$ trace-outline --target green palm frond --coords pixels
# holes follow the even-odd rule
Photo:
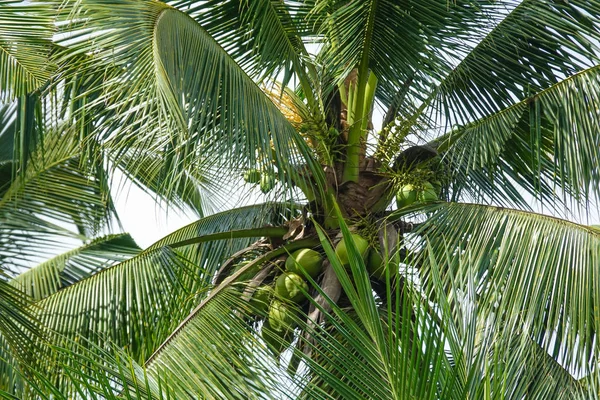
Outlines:
[[[480,299],[480,290],[477,286],[477,278],[473,271],[466,272],[464,277],[456,277],[444,276],[444,271],[451,265],[460,265],[466,262],[460,255],[449,249],[443,257],[437,261],[430,246],[427,246],[428,260],[424,260],[433,290],[428,296],[421,292],[421,301],[428,299],[432,304],[430,315],[443,333],[448,364],[452,367],[452,374],[443,379],[452,386],[444,388],[441,398],[524,398],[538,399],[555,398],[559,399],[589,398],[589,392],[581,385],[577,383],[570,370],[556,361],[527,334],[504,325],[505,320],[497,314],[489,311]],[[540,375],[545,377],[541,384]]]
[[[1,123],[0,134],[0,165],[3,166],[13,161],[15,148],[14,139],[15,125],[17,121],[15,109],[18,103],[14,102],[1,106],[0,109],[0,119]],[[9,180],[3,173],[0,183],[0,188],[4,187]]]
[[[320,56],[327,67],[335,70],[338,78],[345,78],[350,70],[365,62],[379,79],[378,96],[386,106],[393,105],[395,97],[408,80],[412,81],[415,90],[411,90],[415,96],[422,99],[432,81],[442,78],[451,68],[448,60],[458,57],[468,49],[467,43],[473,34],[486,28],[494,16],[498,15],[500,6],[491,1],[416,1],[401,3],[389,0],[378,0],[358,2],[347,2],[332,0],[316,1],[315,12],[323,16],[322,28],[328,39]]]
[[[11,280],[10,284],[18,288],[37,301],[49,296],[61,289],[97,273],[115,264],[137,255],[141,249],[136,244],[129,234],[117,234],[98,238],[85,245],[62,254],[32,268]]]
[[[589,374],[590,363],[595,359],[596,349],[594,343],[598,327],[596,320],[599,299],[594,288],[594,276],[600,248],[600,237],[595,229],[546,216],[515,210],[468,204],[441,204],[427,208],[432,215],[416,232],[413,240],[427,240],[431,246],[430,252],[436,260],[447,260],[439,278],[444,290],[458,294],[470,291],[483,315],[492,316],[502,331],[519,334],[534,341],[553,358],[575,375]],[[419,272],[425,291],[432,290],[433,277],[426,267]]]
[[[564,354],[553,356],[525,330],[507,323],[499,306],[491,310],[477,277],[483,273],[477,269],[465,271],[459,276],[447,273],[449,269],[462,267],[466,269],[472,259],[465,260],[468,247],[463,255],[441,237],[427,229],[426,239],[437,243],[434,247],[425,246],[427,256],[420,260],[422,271],[418,274],[426,279],[415,279],[414,271],[405,270],[404,283],[388,286],[384,299],[374,296],[360,254],[354,249],[349,250],[350,271],[339,263],[325,236],[322,243],[353,307],[342,310],[337,304],[330,304],[333,310],[327,317],[328,330],[308,328],[316,341],[311,359],[305,359],[313,381],[305,387],[302,398],[387,399],[408,397],[430,399],[501,398],[561,399],[590,398],[591,392],[574,378],[572,365],[565,366]],[[376,316],[369,313],[368,309],[378,309]],[[436,219],[434,227],[442,222]],[[346,281],[348,273],[352,278]]]
[[[148,368],[149,374],[173,388],[176,397],[189,393],[200,393],[209,398],[246,399],[273,398],[294,398],[293,394],[285,392],[285,381],[291,380],[284,371],[280,370],[259,340],[243,316],[250,313],[247,303],[241,299],[240,289],[229,289],[221,292],[208,303],[201,312],[196,313],[151,363]]]
[[[34,261],[42,262],[44,256],[55,255],[62,249],[66,250],[78,241],[94,235],[104,226],[110,226],[111,218],[116,215],[110,197],[104,164],[87,166],[82,159],[77,139],[71,139],[57,131],[46,135],[43,141],[30,156],[24,172],[11,177],[10,184],[6,186],[0,199],[0,231],[8,239],[0,244],[0,256],[6,268],[28,266]]]
[[[221,212],[201,219],[182,228],[172,233],[150,246],[146,251],[150,251],[161,247],[170,246],[175,246],[179,247],[187,243],[193,244],[195,239],[216,234],[227,233],[234,231],[238,231],[249,230],[271,226],[278,227],[295,215],[294,205],[285,203],[266,203],[264,204],[254,205]]]
[[[38,303],[40,319],[56,337],[51,340],[87,340],[94,344],[103,345],[108,342],[125,349],[139,362],[150,356],[191,310],[196,302],[209,288],[215,272],[230,255],[246,247],[262,233],[261,227],[279,220],[287,209],[278,204],[247,207],[207,217],[168,236],[137,256],[96,273],[65,288],[45,298]],[[36,368],[46,368],[44,373],[54,376],[50,366],[42,364]],[[238,239],[230,231],[237,232],[241,230],[248,233]],[[188,246],[176,251],[168,246],[176,247],[184,243]],[[50,362],[47,355],[41,362]],[[201,240],[203,236],[211,240]],[[286,233],[284,228],[279,235]]]
[[[42,3],[25,3],[14,0],[1,0],[0,5],[0,69],[2,73],[0,79],[0,103],[4,103],[16,97],[25,95],[43,86],[50,78],[53,72],[52,65],[49,61],[52,48],[51,40],[54,30],[54,10],[49,5]]]
[[[484,194],[502,203],[503,198],[509,199],[508,204],[515,204],[527,208],[527,203],[522,194],[523,188],[530,194],[541,199],[544,204],[563,203],[574,200],[583,203],[600,198],[599,151],[600,114],[600,93],[597,88],[600,75],[600,67],[594,67],[566,79],[539,93],[486,118],[475,122],[448,134],[440,140],[444,154],[456,181],[456,190],[463,190],[475,195]]]
[[[77,342],[87,341],[91,344],[103,345],[110,343],[125,349],[135,360],[142,361],[156,348],[173,329],[176,324],[188,313],[199,276],[198,271],[171,250],[164,248],[148,254],[140,255],[80,281],[49,296],[37,303],[39,310],[36,314],[49,333],[48,339],[51,344],[60,345],[64,338]],[[38,362],[33,367],[67,392],[70,387],[69,379],[61,375],[60,370],[53,369],[56,361],[52,359],[51,345],[45,351],[40,353]]]
[[[39,328],[35,322],[34,315],[29,308],[33,302],[31,298],[16,288],[12,287],[5,279],[5,275],[1,273],[0,286],[0,311],[2,311],[0,319],[0,333],[8,344],[13,347],[13,355],[18,356],[32,339],[29,334],[37,332]]]
[[[550,0],[532,0],[498,2],[499,15],[489,21],[501,20],[462,60],[440,83],[432,93],[434,99],[431,105],[445,120],[445,125],[463,124],[499,111],[522,99],[539,92],[580,71],[598,64],[600,53],[598,45],[594,39],[599,33],[598,27],[600,8],[596,2],[582,1],[561,2]]]
[[[86,28],[98,32],[92,41],[82,37],[65,42],[66,49],[59,58],[63,62],[71,61],[72,54],[94,51],[94,57],[70,66],[79,73],[106,72],[102,96],[98,99],[111,113],[96,129],[102,135],[106,150],[115,156],[113,161],[123,167],[121,155],[132,149],[138,149],[134,154],[129,153],[126,168],[135,172],[143,164],[148,149],[161,149],[169,153],[169,164],[162,168],[175,169],[179,173],[164,171],[176,178],[185,170],[201,171],[224,167],[234,170],[241,170],[255,166],[277,175],[282,183],[294,178],[294,166],[306,163],[319,174],[323,174],[312,162],[311,150],[270,100],[203,28],[189,16],[162,3],[149,1],[122,1],[116,5],[112,2],[83,1],[73,5],[72,14],[65,18],[65,33],[77,34]],[[88,20],[83,26],[75,22],[78,10],[85,10]],[[224,188],[231,184],[228,180],[216,182]],[[123,86],[123,79],[137,82],[133,85]],[[174,178],[170,183],[174,186],[184,183]]]
[[[6,276],[0,271],[0,391],[4,390],[14,394],[21,393],[24,388],[24,366],[30,364],[41,348],[38,343],[42,336],[42,329],[34,315],[35,311],[31,309],[34,300],[18,289],[11,286],[6,280]]]
[[[126,167],[136,163],[128,154],[135,156],[135,149],[122,156],[121,161],[122,167],[121,171],[134,184],[149,195],[155,198],[157,202],[165,203],[172,207],[182,210],[191,209],[199,217],[209,214],[213,211],[230,208],[224,205],[225,201],[220,199],[226,196],[211,196],[211,189],[218,193],[219,185],[211,185],[211,180],[204,177],[205,173],[197,174],[190,170],[165,169],[165,159],[161,156],[169,154],[162,153],[153,156],[149,155],[143,160],[136,160],[140,167],[132,171]],[[169,182],[176,180],[179,184],[173,185]],[[213,202],[213,197],[219,197]]]
[[[261,77],[275,78],[279,73],[283,73],[285,86],[295,73],[299,76],[307,96],[312,93],[310,86],[306,86],[311,72],[316,72],[309,59],[302,36],[309,28],[307,23],[308,15],[312,8],[312,1],[294,2],[263,0],[248,2],[238,0],[218,1],[209,1],[201,4],[187,0],[177,0],[171,3],[174,7],[191,16],[216,39],[219,44],[252,76],[262,81]]]
[[[145,373],[129,354],[115,346],[110,345],[103,347],[85,341],[77,342],[63,337],[57,341],[61,345],[55,345],[46,351],[52,354],[49,364],[63,375],[70,383],[72,391],[66,391],[56,382],[34,369],[30,368],[19,383],[20,386],[3,391],[0,385],[0,397],[8,399],[49,398],[65,400],[76,398],[94,398],[98,396],[107,399],[160,399],[172,392],[168,386],[157,387],[154,380]],[[32,366],[25,364],[25,369]]]

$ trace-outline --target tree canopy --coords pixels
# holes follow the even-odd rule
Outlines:
[[[600,216],[600,2],[593,0],[172,0],[0,0],[0,396],[8,398],[387,399],[598,399],[600,228],[571,222],[578,211]],[[198,219],[142,250],[123,229],[112,198],[127,185],[136,185],[167,208],[192,210]],[[534,202],[553,216],[535,213]]]

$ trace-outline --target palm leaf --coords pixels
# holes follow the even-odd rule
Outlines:
[[[366,58],[369,67],[379,79],[378,97],[386,107],[394,104],[396,95],[409,79],[412,83],[411,93],[418,98],[427,93],[431,83],[445,76],[451,69],[449,61],[458,57],[469,47],[466,43],[474,33],[484,30],[502,6],[490,1],[423,1],[399,2],[388,0],[380,0],[357,2],[348,2],[332,0],[321,0],[316,2],[315,13],[321,16],[321,29],[328,39],[320,56],[326,66],[332,69],[339,79],[343,79]]]
[[[247,399],[270,398],[293,398],[293,394],[285,392],[282,387],[282,381],[288,380],[285,371],[280,371],[255,336],[243,315],[249,313],[247,303],[241,299],[241,291],[230,289],[220,293],[209,302],[201,312],[196,314],[160,354],[153,359],[148,369],[150,375],[162,380],[173,388],[176,396],[182,396],[186,393],[200,393],[209,398]],[[236,310],[241,310],[242,315],[236,314]]]
[[[594,229],[550,217],[521,211],[466,204],[441,204],[427,208],[432,215],[417,232],[431,244],[430,254],[437,259],[447,259],[440,274],[439,280],[444,289],[457,293],[466,293],[470,285],[482,315],[493,316],[501,331],[518,333],[536,342],[553,358],[572,373],[579,376],[589,373],[589,364],[596,356],[595,338],[597,329],[595,318],[598,302],[592,278],[597,263],[600,236]],[[432,290],[432,275],[426,267],[419,273],[425,291]]]
[[[34,303],[33,299],[8,283],[4,274],[0,271],[0,390],[4,390],[14,394],[20,394],[24,389],[25,366],[31,363],[41,349],[38,342],[42,337],[43,330],[30,307]]]
[[[274,78],[282,72],[284,77],[283,87],[287,85],[293,74],[297,74],[305,84],[309,78],[308,70],[315,74],[315,69],[310,60],[301,35],[306,32],[308,15],[312,7],[312,2],[293,2],[262,0],[247,2],[237,0],[219,1],[211,1],[201,4],[187,0],[178,0],[171,3],[174,7],[191,16],[218,41],[221,46],[254,78],[268,77]],[[313,91],[304,85],[307,97]]]
[[[8,239],[0,244],[0,256],[6,268],[17,268],[30,265],[32,261],[42,262],[43,257],[56,255],[61,249],[65,251],[79,240],[92,236],[104,226],[110,226],[110,220],[115,214],[109,192],[103,165],[93,166],[95,173],[90,173],[88,167],[83,165],[77,139],[71,140],[62,136],[56,131],[44,138],[44,142],[37,147],[46,150],[37,150],[31,156],[25,171],[13,178],[12,173],[10,183],[0,200],[0,217],[2,221],[0,232]]]
[[[33,4],[12,0],[1,0],[0,5],[0,69],[2,73],[0,80],[0,103],[5,103],[16,97],[25,95],[41,87],[49,80],[52,73],[52,65],[49,61],[52,48],[51,40],[54,29],[53,22],[53,9],[46,4],[40,3]]]
[[[198,278],[198,272],[170,249],[161,249],[149,254],[145,254],[116,265],[55,293],[37,303],[39,307],[38,317],[48,329],[50,343],[60,345],[63,337],[78,342],[83,340],[102,345],[111,342],[118,347],[126,348],[135,360],[143,360],[147,354],[151,354],[157,346],[187,312]],[[39,359],[34,368],[45,375],[62,390],[69,391],[70,383],[59,371],[54,369],[57,361],[52,359],[51,346],[47,351],[39,354]]]
[[[580,71],[598,64],[599,48],[593,38],[598,36],[598,17],[600,9],[595,2],[581,1],[559,2],[551,0],[505,1],[498,4],[499,12],[492,20],[500,21],[458,64],[439,84],[432,94],[431,110],[435,110],[444,120],[444,125],[463,124],[499,111],[513,104],[516,99],[520,100],[539,92]],[[508,15],[502,18],[503,9],[509,9]]]
[[[45,298],[63,288],[71,285],[117,263],[121,262],[138,254],[140,250],[129,234],[117,234],[98,238],[85,245],[62,254],[32,268],[10,281],[11,285],[18,288],[37,301]]]
[[[138,363],[151,355],[191,310],[197,299],[202,297],[210,285],[215,272],[229,256],[247,246],[261,234],[260,226],[280,220],[282,209],[281,204],[255,206],[207,217],[165,238],[137,256],[96,273],[45,298],[38,303],[40,319],[52,333],[52,343],[61,344],[60,340],[74,341],[87,340],[92,345],[104,346],[108,342],[127,351]],[[62,390],[71,390],[68,382],[57,376],[56,363],[67,362],[53,359],[49,352],[40,357],[40,364],[35,366]],[[232,232],[246,232],[238,240]],[[170,247],[185,246],[177,252]]]
[[[583,203],[599,197],[600,178],[598,174],[600,155],[598,148],[599,114],[595,112],[600,94],[597,90],[600,68],[594,67],[562,81],[543,91],[493,115],[450,133],[440,140],[447,161],[456,181],[456,189],[470,192],[477,198],[480,193],[500,203],[505,198],[510,200],[506,203],[528,207],[527,202],[521,193],[522,189],[541,200],[543,204],[566,203],[573,200]]]
[[[188,244],[193,244],[194,240],[206,236],[234,231],[250,230],[270,226],[280,227],[287,220],[291,219],[295,213],[294,206],[286,203],[266,203],[243,207],[221,212],[201,219],[182,228],[161,239],[149,247],[146,251],[150,251],[158,248],[167,246],[172,247],[179,247]]]
[[[311,151],[271,101],[204,29],[187,15],[161,3],[149,1],[122,1],[116,6],[111,2],[78,2],[69,17],[65,17],[65,25],[76,38],[86,29],[93,29],[98,32],[92,43],[80,35],[80,40],[70,39],[65,45],[67,49],[59,59],[68,64],[73,58],[72,54],[94,50],[95,57],[84,61],[78,59],[69,67],[81,73],[92,74],[107,71],[103,85],[104,91],[98,102],[106,103],[110,113],[97,129],[107,150],[114,158],[114,163],[124,166],[122,155],[132,149],[138,150],[133,154],[129,151],[125,166],[135,177],[150,148],[167,152],[164,174],[174,177],[169,183],[173,186],[189,184],[180,178],[185,170],[197,173],[223,167],[236,170],[257,166],[268,172],[277,174],[281,182],[289,182],[299,164],[312,163]],[[88,20],[84,28],[76,20],[79,7],[84,7]],[[230,182],[222,179],[214,184],[229,188]],[[318,177],[323,173],[315,165],[311,165]],[[127,79],[133,85],[122,85],[123,79]],[[271,150],[271,141],[274,148],[274,155]]]

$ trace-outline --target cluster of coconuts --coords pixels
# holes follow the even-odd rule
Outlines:
[[[272,190],[276,182],[276,178],[274,174],[267,172],[262,172],[257,169],[249,169],[243,174],[243,178],[245,182],[252,184],[259,184],[261,191],[266,194]]]
[[[420,202],[424,203],[436,201],[439,199],[439,194],[441,191],[441,184],[438,182],[431,183],[425,181],[421,189],[411,184],[404,185],[396,194],[396,204],[399,209],[406,207],[416,202]]]
[[[398,263],[394,260],[390,260],[389,264],[384,263],[384,259],[376,248],[370,246],[368,241],[358,234],[352,233],[351,237],[355,246],[361,255],[369,273],[373,277],[378,280],[383,280],[386,276],[386,265],[392,266],[389,272],[390,278],[396,274],[398,269]],[[346,241],[343,238],[336,246],[335,251],[337,256],[343,265],[349,265],[350,263],[348,257]]]
[[[308,248],[303,248],[292,253],[285,261],[285,270],[276,278],[274,286],[265,285],[256,289],[250,301],[255,310],[267,315],[261,334],[266,343],[275,354],[279,354],[289,341],[290,337],[297,325],[298,318],[301,312],[302,306],[307,300],[308,285],[305,277],[317,278],[323,268],[323,258],[319,252]],[[386,264],[383,258],[378,250],[370,246],[368,240],[357,234],[352,234],[351,238],[366,264],[369,274],[380,281],[386,277],[386,265],[393,265],[389,273],[390,277],[394,276],[398,269],[398,264],[393,262]],[[341,239],[335,247],[335,253],[343,265],[350,265],[345,239]]]
[[[255,309],[269,313],[262,330],[262,335],[264,340],[275,353],[279,353],[282,349],[296,326],[296,322],[301,310],[301,306],[307,299],[305,294],[308,290],[308,285],[304,277],[307,275],[316,278],[322,270],[323,258],[316,250],[305,248],[293,252],[285,261],[285,271],[279,275],[275,281],[274,288],[270,286],[261,286],[254,292],[251,302]]]

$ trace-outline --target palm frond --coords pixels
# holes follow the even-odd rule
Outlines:
[[[178,245],[178,247],[185,243],[193,244],[194,239],[215,234],[236,231],[248,230],[271,226],[280,226],[293,217],[296,211],[293,204],[281,203],[266,203],[264,204],[254,205],[221,212],[201,219],[182,228],[172,233],[161,239],[149,247],[146,251],[150,251],[161,247]]]
[[[518,101],[537,93],[580,71],[598,64],[600,53],[598,45],[594,39],[599,33],[599,6],[595,2],[583,1],[558,2],[550,0],[499,1],[500,12],[490,21],[501,20],[458,64],[434,89],[430,111],[442,119],[445,126],[468,123],[475,118],[481,118],[499,111]]]
[[[117,234],[98,238],[85,245],[62,254],[34,267],[19,275],[10,281],[11,285],[19,289],[37,301],[45,298],[63,288],[78,282],[115,264],[126,260],[138,254],[141,249],[136,244],[129,234]]]
[[[279,369],[265,347],[259,341],[251,326],[243,316],[250,313],[247,303],[241,299],[241,291],[237,289],[230,289],[220,293],[207,304],[200,313],[196,313],[188,323],[158,356],[153,359],[148,369],[150,375],[162,380],[174,389],[176,396],[182,396],[186,393],[201,393],[208,397],[234,399],[284,398],[294,398],[293,393],[285,392],[285,382],[290,380],[285,371]],[[241,310],[241,315],[235,311]]]
[[[311,63],[301,35],[308,29],[307,23],[308,15],[312,8],[312,1],[296,2],[262,0],[247,2],[238,0],[210,1],[201,4],[187,0],[176,0],[170,4],[191,16],[216,39],[219,44],[252,76],[260,80],[264,77],[274,78],[281,73],[284,77],[283,86],[296,74],[306,83],[311,77],[308,71],[315,72],[315,68]],[[303,86],[304,91],[312,88]],[[312,91],[305,94],[311,95]]]
[[[543,205],[567,204],[572,201],[583,203],[600,198],[600,163],[600,138],[597,134],[600,130],[600,116],[597,111],[600,104],[600,93],[597,88],[600,77],[600,67],[594,67],[564,80],[539,93],[486,118],[475,122],[448,134],[439,140],[450,169],[454,175],[456,191],[465,191],[477,198],[482,194],[502,204],[514,204],[527,208],[528,204],[522,193],[523,189],[532,196],[539,198]]]
[[[63,361],[53,359],[52,345],[61,345],[65,338],[74,342],[94,344],[104,346],[110,343],[126,350],[136,360],[141,361],[155,349],[189,311],[194,290],[198,290],[199,271],[169,249],[163,248],[148,254],[138,256],[95,274],[49,296],[37,303],[39,310],[36,315],[49,332],[47,350],[39,353],[39,357],[33,368],[53,382],[62,390],[69,391],[70,381],[54,366]]]
[[[318,177],[323,173],[312,161],[312,151],[271,101],[204,29],[190,17],[164,4],[151,1],[124,1],[115,6],[113,2],[84,1],[70,4],[72,13],[64,18],[65,34],[72,34],[59,60],[78,73],[105,73],[103,92],[95,104],[103,104],[110,113],[97,128],[99,137],[117,165],[124,166],[122,155],[129,151],[126,166],[135,177],[150,149],[166,152],[164,172],[174,178],[168,182],[173,186],[188,184],[180,178],[186,170],[198,173],[216,168],[239,170],[256,167],[278,176],[281,182],[288,183],[293,178],[298,165],[308,163]],[[94,56],[83,61],[72,56],[81,52],[93,52]],[[220,180],[214,183],[227,188],[232,182]],[[88,29],[96,32],[93,38],[82,36]],[[85,10],[85,20],[79,20],[79,12]],[[123,85],[125,78],[132,85]],[[129,149],[138,149],[133,155]]]
[[[367,57],[369,67],[379,79],[377,96],[385,107],[394,104],[396,95],[409,79],[412,83],[411,94],[422,100],[432,81],[439,80],[452,69],[448,60],[456,58],[468,49],[468,42],[474,33],[485,29],[500,7],[492,1],[413,1],[404,3],[388,0],[378,0],[358,2],[348,2],[333,0],[321,0],[316,2],[314,13],[321,15],[321,29],[328,39],[319,58],[340,79],[344,79],[353,68],[357,67],[363,57]]]
[[[54,29],[54,11],[49,5],[42,3],[25,3],[14,0],[1,0],[0,5],[0,69],[2,73],[0,79],[0,103],[5,103],[17,97],[25,95],[42,87],[50,78],[53,72],[52,65],[49,61],[52,48],[51,41]]]
[[[34,153],[30,155],[25,171],[16,175],[11,172],[10,186],[6,186],[0,201],[0,232],[5,239],[0,244],[0,256],[6,268],[18,268],[31,265],[34,261],[41,262],[46,257],[56,255],[62,249],[66,251],[78,241],[94,235],[104,226],[109,226],[112,218],[115,214],[110,195],[104,165],[86,166],[82,159],[77,139],[72,140],[57,130],[46,135],[42,143],[38,144]]]
[[[249,228],[279,221],[286,209],[277,204],[255,206],[227,212],[205,218],[168,236],[137,256],[96,273],[49,296],[37,303],[40,309],[39,318],[53,334],[52,341],[67,339],[77,341],[81,339],[102,346],[109,342],[118,347],[123,348],[139,363],[149,357],[172,332],[209,288],[216,271],[231,254],[246,247],[260,235],[260,228],[254,236]],[[68,384],[54,375],[58,372],[51,370],[53,361],[42,356],[38,369],[59,382],[58,386],[66,388]],[[238,240],[231,232],[241,230],[249,233]],[[190,242],[187,246],[177,250],[169,248],[183,242]],[[209,241],[198,240],[203,237],[213,238]]]
[[[600,237],[595,229],[546,216],[520,211],[486,206],[450,203],[427,207],[429,217],[412,237],[413,245],[426,240],[432,245],[428,253],[437,260],[444,260],[443,268],[439,273],[439,280],[444,290],[459,297],[469,293],[482,315],[492,317],[499,330],[521,335],[527,340],[533,340],[556,361],[575,376],[589,374],[591,364],[597,357],[596,341],[598,300],[593,278],[599,255]],[[425,292],[433,290],[432,272],[425,266],[418,272]]]
[[[41,348],[38,343],[42,336],[43,331],[31,308],[34,300],[8,283],[4,274],[0,271],[0,390],[13,394],[21,394],[25,386],[24,376],[25,366],[35,359],[37,353]]]

